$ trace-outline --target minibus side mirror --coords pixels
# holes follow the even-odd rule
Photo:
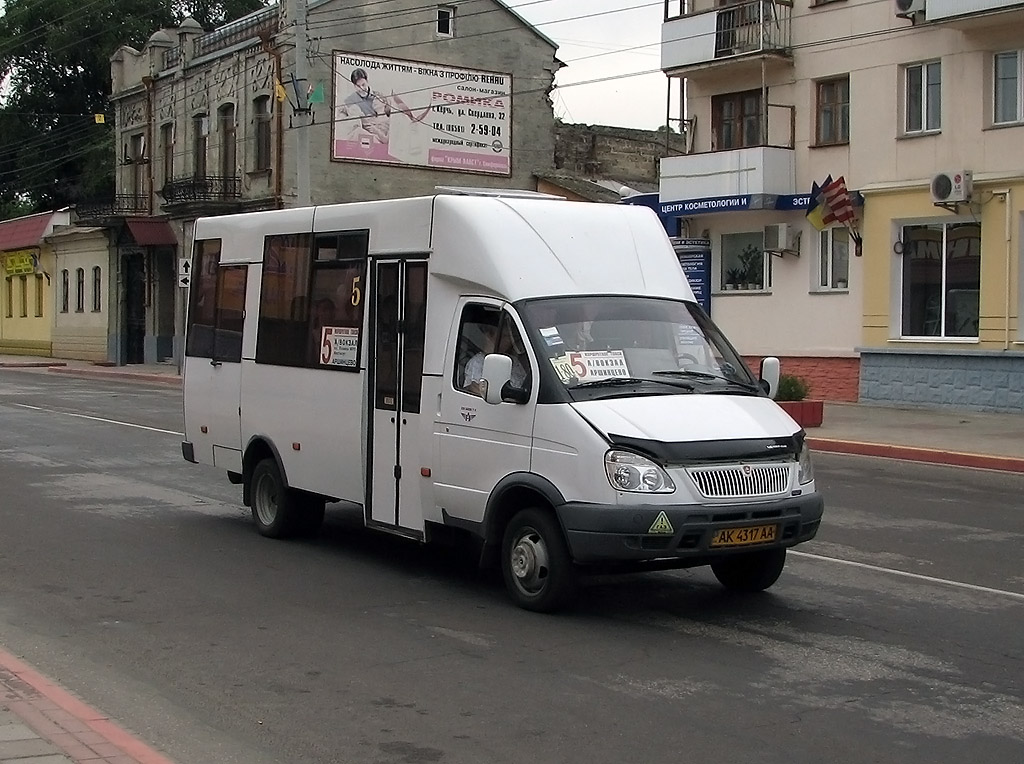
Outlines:
[[[780,360],[776,357],[766,357],[761,361],[760,368],[760,375],[759,384],[764,391],[770,398],[774,399],[778,393],[780,376]]]
[[[512,359],[505,355],[493,353],[485,356],[482,370],[483,396],[486,402],[492,404],[498,404],[502,402],[502,388],[511,380],[512,364]]]

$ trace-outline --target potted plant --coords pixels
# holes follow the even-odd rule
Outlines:
[[[762,288],[763,280],[763,252],[754,245],[749,245],[740,253],[739,258],[741,265],[741,274],[740,278],[744,285],[744,289],[758,289]]]
[[[780,374],[778,391],[775,397],[776,402],[802,427],[816,427],[821,426],[823,418],[823,400],[806,400],[810,392],[810,385],[803,379],[794,375]]]
[[[743,277],[743,271],[739,268],[729,268],[726,273],[726,277],[725,288],[728,290],[735,290],[739,285]]]

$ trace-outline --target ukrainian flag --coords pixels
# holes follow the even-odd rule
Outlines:
[[[823,230],[827,227],[823,219],[827,209],[824,201],[824,197],[820,186],[815,182],[813,182],[809,201],[806,212],[806,218],[819,231]]]

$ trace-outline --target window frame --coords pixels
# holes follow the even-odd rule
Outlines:
[[[814,291],[819,292],[837,292],[844,293],[849,291],[849,285],[850,247],[852,243],[849,230],[844,226],[831,226],[820,231],[818,238],[818,276]],[[842,232],[846,238],[846,279],[840,279],[836,278],[836,245],[835,236],[836,232]],[[840,285],[841,280],[844,284]]]
[[[220,152],[220,174],[226,179],[235,177],[238,169],[237,156],[237,136],[236,111],[234,103],[227,103],[220,106],[217,111],[218,125],[221,139]]]
[[[43,281],[45,277],[40,273],[35,273],[35,294],[36,308],[35,317],[43,317],[44,311],[45,294]]]
[[[70,274],[68,269],[62,269],[61,274],[61,313],[69,313],[70,297]]]
[[[1024,123],[1024,48],[993,52],[991,73],[992,77],[992,88],[991,92],[992,102],[992,125],[996,127],[1018,125]],[[1013,55],[1016,60],[1015,83],[1013,92],[1016,103],[1014,118],[1004,120],[1000,119],[999,61],[1001,57]]]
[[[193,131],[193,178],[207,178],[208,167],[207,163],[208,153],[209,116],[205,113],[194,114],[192,119]]]
[[[933,59],[903,66],[903,135],[911,136],[940,133],[942,129],[942,82],[941,59]],[[910,79],[913,72],[918,72],[920,76],[919,94],[920,102],[915,105],[911,104],[911,86]],[[938,103],[937,124],[930,124],[931,110],[933,99],[929,94],[933,86],[937,87],[937,99]],[[929,76],[932,67],[937,67],[938,79],[934,84]],[[918,127],[911,127],[910,120],[915,116],[919,123]]]
[[[766,136],[761,136],[764,117],[764,108],[761,89],[746,90],[715,95],[711,96],[713,151],[728,151],[765,145]],[[748,98],[756,99],[756,113],[747,113]],[[733,116],[726,118],[723,113],[725,105],[732,105],[735,110]],[[724,129],[727,124],[731,125],[733,139],[725,141],[726,133]],[[752,132],[745,129],[751,125],[755,126]],[[748,123],[751,118],[755,121]]]
[[[102,271],[101,266],[95,265],[92,269],[92,312],[101,312],[102,308]]]
[[[84,293],[85,273],[84,268],[80,267],[76,269],[76,307],[75,312],[80,313],[84,313]]]
[[[160,130],[163,180],[165,185],[173,180],[174,148],[174,122],[169,122],[161,125]]]
[[[449,5],[439,5],[437,8],[437,16],[435,30],[436,37],[447,39],[455,36],[455,26],[456,10],[455,6]],[[447,25],[447,31],[442,31],[442,25]],[[446,19],[441,18],[446,14]]]
[[[20,316],[23,318],[27,318],[29,314],[28,311],[28,279],[27,275],[19,275],[19,287],[21,306]]]
[[[730,293],[745,294],[759,294],[770,293],[772,289],[772,256],[764,250],[764,228],[753,231],[733,231],[721,233],[719,237],[718,268],[719,289]],[[737,277],[744,280],[736,281],[727,277],[727,273],[731,273],[740,268],[732,268],[726,269],[726,237],[760,237],[760,283],[746,280],[750,274],[739,273]],[[751,282],[757,286],[751,287]],[[747,252],[745,247],[742,252]]]
[[[851,125],[851,93],[850,78],[848,74],[826,78],[815,81],[815,115],[814,146],[818,147],[848,145],[850,141]],[[823,93],[826,89],[845,85],[845,101],[839,98],[829,101],[824,100]],[[835,111],[833,121],[835,133],[829,136],[823,136],[823,119],[827,111]],[[845,136],[842,128],[845,123]]]
[[[272,166],[272,98],[268,95],[262,95],[253,100],[255,131],[255,136],[253,162],[253,171],[258,172],[270,171]]]

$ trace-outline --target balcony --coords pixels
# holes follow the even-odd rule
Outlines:
[[[930,23],[943,23],[966,31],[990,29],[997,26],[1003,26],[1009,23],[1024,23],[1024,0],[926,0],[925,20]]]
[[[218,176],[187,176],[169,180],[159,192],[167,205],[191,202],[203,202],[232,201],[241,198],[241,179],[237,176],[228,177]]]
[[[114,218],[140,216],[147,216],[151,213],[148,196],[138,195],[115,195],[112,199],[96,200],[78,203],[75,208],[79,222],[87,223],[92,222],[100,222]]]
[[[753,0],[747,2],[686,14],[665,20],[662,27],[661,68],[667,74],[686,74],[697,70],[757,62],[767,59],[791,62],[791,29],[792,5],[772,0]],[[666,0],[666,15],[670,12],[671,0]]]

